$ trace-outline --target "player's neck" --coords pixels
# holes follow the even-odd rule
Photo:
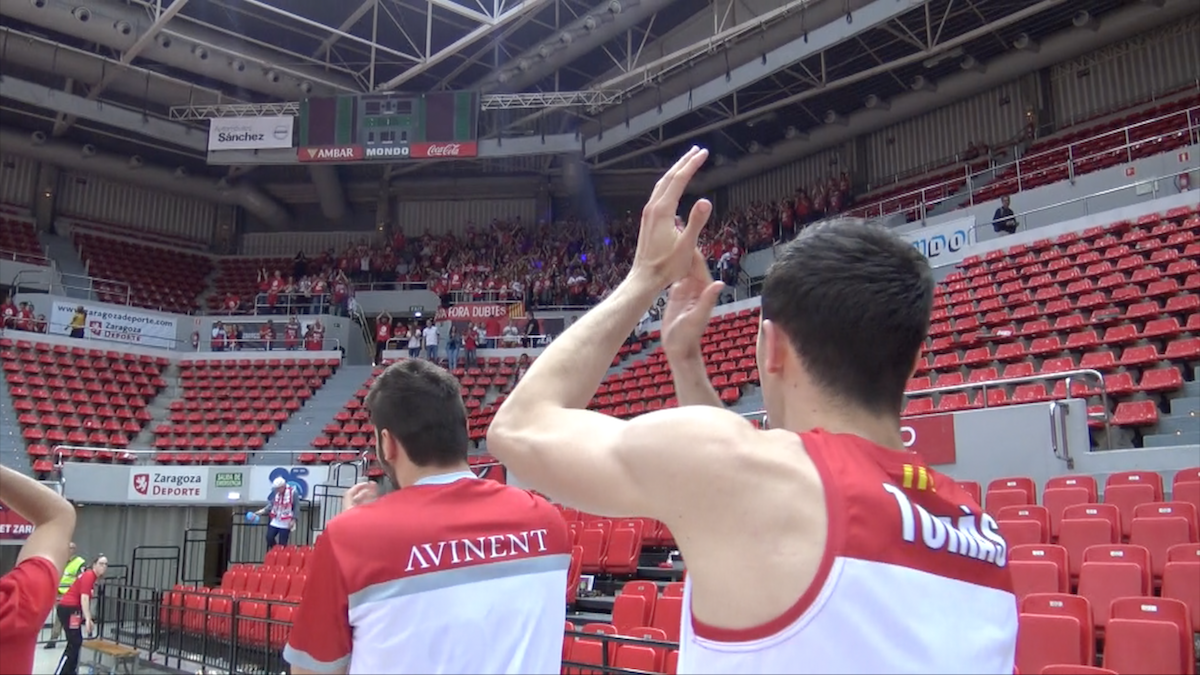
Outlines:
[[[864,412],[845,410],[841,408],[797,405],[789,407],[782,427],[798,433],[818,428],[832,434],[851,434],[862,438],[882,447],[898,451],[905,450],[900,430],[899,420],[893,417]]]
[[[422,480],[430,477],[467,471],[471,471],[469,466],[465,461],[448,466],[435,466],[423,467],[409,466],[407,471],[397,477],[402,487],[406,487],[411,486]]]

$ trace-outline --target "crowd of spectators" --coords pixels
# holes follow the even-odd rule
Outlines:
[[[212,327],[209,340],[209,349],[214,352],[255,350],[266,351],[319,351],[325,348],[325,328],[318,318],[302,324],[298,316],[293,314],[284,322],[277,324],[272,318],[263,323],[255,325],[238,322],[215,321]]]
[[[17,304],[8,295],[0,299],[0,325],[7,330],[14,330],[38,333],[47,333],[49,322],[44,314],[37,313],[33,303],[23,301]]]
[[[451,302],[524,302],[527,307],[590,306],[608,295],[626,274],[633,256],[638,225],[637,214],[596,221],[578,219],[531,223],[518,218],[498,219],[482,227],[469,222],[462,233],[397,233],[390,241],[362,239],[339,252],[333,248],[313,256],[300,251],[292,261],[291,269],[260,269],[258,294],[253,300],[227,295],[224,304],[227,313],[251,312],[272,314],[352,312],[355,289],[388,289],[400,285],[421,285]],[[713,273],[731,285],[736,283],[742,255],[791,237],[806,224],[844,211],[852,202],[849,176],[845,172],[775,203],[756,203],[726,214],[705,230],[701,244]]]

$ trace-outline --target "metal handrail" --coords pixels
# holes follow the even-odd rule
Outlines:
[[[1183,169],[1174,172],[1102,190],[1086,195],[1076,197],[1052,204],[1034,208],[1013,215],[1011,219],[1019,221],[1018,227],[1023,227],[1025,222],[1019,222],[1026,219],[1031,215],[1060,208],[1081,202],[1085,205],[1085,215],[1092,215],[1087,210],[1087,201],[1095,198],[1124,191],[1144,185],[1155,185],[1161,181],[1169,179],[1175,179],[1182,175],[1191,173],[1192,169]],[[973,231],[977,232],[981,229],[992,228],[993,220],[988,220],[984,222],[976,222],[973,226]]]
[[[79,450],[95,452],[109,452],[119,455],[132,455],[135,459],[143,456],[153,458],[160,454],[176,452],[153,449],[127,449],[96,446],[58,444],[51,448],[50,453],[55,459],[55,469],[60,471],[67,461],[73,461],[74,457],[69,454]],[[268,450],[262,449],[248,450],[244,449],[231,452],[243,452],[247,454],[264,455],[299,455],[313,450]],[[249,464],[245,465],[229,465],[233,468],[253,466]]]
[[[987,400],[987,388],[1029,382],[1040,382],[1066,380],[1065,389],[1066,396],[1062,399],[1054,399],[1053,401],[1074,399],[1071,393],[1073,378],[1084,376],[1094,377],[1098,381],[1104,409],[1104,425],[1108,449],[1112,449],[1110,417],[1108,410],[1109,399],[1103,373],[1093,369],[1077,369],[1055,373],[1039,374],[1014,378],[1001,378],[941,387],[933,387],[925,389],[905,391],[906,398],[922,395],[972,390],[977,388],[982,391],[983,408],[989,408]],[[954,411],[935,411],[902,417],[904,419],[939,414],[952,414],[963,410]],[[765,418],[767,414],[765,410],[740,413],[744,417],[761,416]]]
[[[844,215],[856,215],[869,218],[881,217],[907,211],[915,208],[920,210],[920,221],[924,221],[930,209],[945,201],[966,199],[970,205],[976,205],[974,180],[989,173],[994,177],[1011,168],[1016,168],[1017,191],[1029,172],[1022,173],[1021,164],[1042,157],[1049,157],[1060,154],[1066,149],[1067,157],[1065,161],[1070,181],[1075,179],[1075,162],[1103,156],[1122,151],[1126,152],[1126,161],[1133,161],[1132,154],[1134,147],[1185,132],[1191,135],[1200,131],[1200,124],[1193,122],[1193,115],[1200,112],[1200,105],[1185,109],[1091,136],[1068,144],[1024,156],[1002,164],[991,165],[985,170],[972,173],[968,161],[961,176],[906,192],[896,194],[862,205],[856,205],[845,210]],[[1173,131],[1134,141],[1130,137],[1131,130],[1181,115],[1185,118],[1185,127]],[[1124,136],[1124,143],[1120,146],[1088,154],[1080,154],[1076,148],[1119,133]],[[966,181],[969,195],[957,194],[928,199],[928,194],[956,185],[962,180]],[[919,197],[919,203],[910,208],[900,208],[899,202],[914,195]],[[1064,162],[1055,161],[1035,171],[1039,173],[1063,166]],[[896,202],[896,209],[888,210],[884,205]]]
[[[261,344],[265,341],[257,337],[248,337],[239,339],[225,338],[225,343],[238,345],[240,349],[215,351],[211,347],[211,337],[201,336],[199,348],[194,350],[194,352],[217,354],[254,352],[275,353],[283,354],[292,353],[302,353],[312,351],[339,351],[341,347],[340,339],[335,337],[326,337],[322,339],[322,346],[320,350],[310,350],[303,348],[303,335],[299,339],[297,349],[292,350],[280,348],[268,349]],[[279,344],[283,342],[283,338],[277,336],[271,344]]]
[[[50,267],[52,266],[53,261],[43,254],[35,254],[23,251],[18,251],[5,248],[0,248],[0,260],[8,260],[19,263]]]

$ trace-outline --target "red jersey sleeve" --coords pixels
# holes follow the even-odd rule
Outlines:
[[[50,561],[41,557],[33,557],[23,561],[0,578],[0,673],[31,672],[34,644],[45,620],[53,609],[57,597],[58,571]]]
[[[284,657],[291,665],[317,672],[336,672],[348,667],[352,648],[352,629],[349,622],[349,600],[345,582],[335,551],[335,540],[327,529],[316,541],[313,554],[306,564],[308,578],[301,602],[295,614],[288,642],[284,650]]]

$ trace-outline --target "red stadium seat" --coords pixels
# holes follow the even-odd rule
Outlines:
[[[1009,563],[1012,573],[1015,591],[1019,599],[1034,593],[1061,593],[1069,591],[1068,560],[1066,550],[1060,546],[1052,545],[1015,545],[1009,549]]]
[[[1103,499],[1104,503],[1116,505],[1121,515],[1121,537],[1129,537],[1134,511],[1138,504],[1162,501],[1163,492],[1162,478],[1160,474],[1148,471],[1126,471],[1110,475],[1106,481]]]
[[[1079,579],[1078,594],[1088,599],[1093,611],[1093,618],[1099,631],[1103,631],[1107,623],[1109,613],[1107,609],[1114,599],[1135,596],[1148,596],[1151,591],[1150,556],[1144,547],[1114,544],[1092,546],[1085,553]]]
[[[1150,551],[1153,576],[1161,580],[1167,560],[1168,550],[1175,545],[1193,543],[1197,542],[1197,516],[1195,508],[1192,504],[1184,502],[1158,502],[1138,505],[1135,509],[1129,540],[1131,544],[1144,546]]]
[[[1191,675],[1195,673],[1195,657],[1189,612],[1186,606],[1178,600],[1148,597],[1123,597],[1112,601],[1105,637],[1104,666],[1120,673],[1152,673],[1162,675]]]
[[[1200,544],[1180,544],[1169,548],[1162,583],[1162,597],[1181,601],[1189,608],[1193,632],[1200,633]]]
[[[1071,506],[1065,509],[1058,542],[1068,552],[1070,573],[1073,578],[1078,577],[1086,550],[1091,546],[1118,543],[1120,539],[1119,513],[1116,507],[1110,504],[1083,504]]]
[[[1094,663],[1095,657],[1094,620],[1093,619],[1094,611],[1086,598],[1078,595],[1045,593],[1028,595],[1020,601],[1019,607],[1021,615],[1038,615],[1061,616],[1073,618],[1081,628],[1077,635],[1078,652],[1081,656],[1079,664]]]

